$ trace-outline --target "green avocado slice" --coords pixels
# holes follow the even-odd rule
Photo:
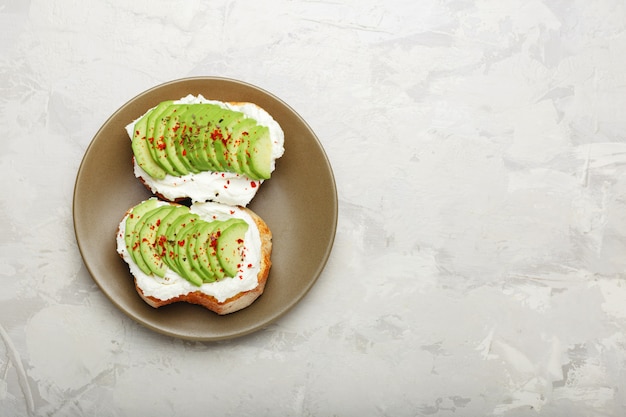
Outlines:
[[[186,119],[189,134],[187,139],[188,147],[187,152],[197,168],[202,171],[212,171],[215,166],[210,162],[206,152],[204,137],[210,127],[211,121],[206,115],[211,112],[212,104],[196,104]]]
[[[259,126],[256,132],[256,140],[251,141],[247,149],[247,154],[249,155],[248,162],[250,171],[256,174],[258,179],[269,179],[271,175],[272,151],[272,142],[269,133],[269,129],[264,126]]]
[[[227,160],[232,171],[239,174],[246,174],[244,167],[240,165],[238,154],[241,148],[247,147],[249,139],[249,135],[248,130],[252,129],[256,124],[256,120],[249,118],[241,118],[229,128],[229,134],[225,149],[224,150],[227,155]]]
[[[206,252],[211,270],[214,272],[217,281],[229,276],[224,269],[219,260],[218,251],[219,253],[219,246],[218,242],[222,232],[233,224],[241,221],[240,219],[233,218],[223,221],[215,221],[215,227],[211,232],[207,241]]]
[[[244,241],[245,235],[248,229],[248,224],[242,220],[234,222],[223,230],[217,240],[217,258],[224,271],[227,276],[234,277],[242,267],[242,252],[244,245]]]
[[[224,170],[218,158],[215,145],[215,141],[219,141],[222,134],[220,129],[218,128],[217,123],[222,110],[218,105],[209,105],[211,106],[205,117],[203,134],[199,138],[202,144],[202,148],[204,151],[203,159],[205,157],[212,167],[211,171],[218,172],[223,172]]]
[[[203,277],[204,282],[213,282],[217,280],[217,276],[215,272],[211,267],[211,264],[209,260],[210,242],[211,235],[221,223],[220,221],[214,221],[212,222],[205,222],[202,227],[199,229],[195,247],[196,259],[198,266],[200,275]]]
[[[203,282],[212,282],[216,280],[215,276],[209,265],[208,260],[203,257],[207,250],[206,245],[207,240],[206,237],[214,227],[214,222],[199,221],[197,224],[193,233],[188,233],[187,236],[190,241],[187,247],[187,255],[193,271],[201,278]]]
[[[158,200],[155,198],[151,198],[140,203],[131,209],[126,218],[124,240],[125,238],[125,245],[128,253],[131,258],[140,269],[147,274],[150,274],[150,270],[144,262],[139,249],[139,231],[145,219],[149,215],[151,211],[158,207]]]
[[[261,179],[256,172],[252,171],[250,167],[250,148],[252,143],[257,140],[259,130],[262,130],[262,126],[259,126],[254,119],[244,119],[250,122],[240,124],[240,128],[236,133],[240,137],[238,146],[236,152],[236,156],[241,173],[251,179],[255,180],[259,180]]]
[[[155,161],[150,150],[151,146],[148,139],[147,133],[148,115],[146,115],[135,123],[133,136],[131,144],[132,150],[137,164],[150,176],[157,179],[164,179],[167,173],[160,165],[158,165]]]
[[[180,176],[180,174],[175,167],[170,159],[168,152],[168,142],[166,132],[166,128],[171,118],[176,116],[177,113],[181,106],[180,104],[172,103],[154,116],[153,120],[149,122],[154,125],[153,139],[151,142],[151,150],[154,160],[169,174],[173,176]]]
[[[175,104],[172,100],[161,103],[137,123],[133,140],[133,148],[139,165],[151,176],[162,179],[167,174],[178,176],[204,171],[229,172],[245,175],[254,180],[269,179],[271,174],[272,145],[268,127],[258,125],[254,119],[248,118],[241,112],[223,108],[213,103],[185,104]]]
[[[198,220],[199,216],[194,213],[187,212],[176,218],[169,227],[166,232],[166,255],[164,258],[165,263],[174,271],[181,276],[183,275],[178,260],[178,251],[180,246],[184,244],[184,240],[179,240],[183,230],[190,224],[192,224]]]
[[[217,158],[223,171],[230,172],[237,172],[238,164],[236,160],[236,157],[233,159],[229,150],[229,144],[233,139],[231,135],[232,129],[238,122],[244,118],[243,113],[224,109],[223,108],[219,114],[219,118],[216,123],[216,129],[212,135],[213,143]]]
[[[177,130],[175,143],[176,151],[180,159],[190,172],[198,173],[202,171],[198,167],[192,153],[193,145],[192,146],[193,130],[193,126],[190,125],[189,120],[190,115],[193,114],[193,107],[196,105],[189,105],[184,112],[180,114],[179,121],[180,125]]]
[[[167,120],[163,133],[165,151],[168,159],[174,170],[180,176],[187,175],[190,171],[185,159],[181,157],[182,151],[179,152],[178,147],[178,133],[182,126],[182,119],[189,106],[182,104],[177,106],[177,109],[172,112]]]
[[[166,261],[167,254],[169,249],[168,244],[167,238],[168,232],[173,223],[181,216],[185,215],[189,213],[189,208],[186,206],[179,205],[181,206],[173,206],[174,208],[167,216],[162,219],[158,228],[157,233],[157,243],[161,252],[160,251],[160,256]],[[165,263],[169,266],[168,262]]]
[[[167,270],[167,266],[161,256],[162,251],[157,242],[157,232],[162,219],[166,217],[174,208],[174,206],[168,205],[162,205],[151,211],[144,221],[139,232],[139,246],[141,255],[143,259],[152,273],[160,277],[164,276]]]
[[[168,100],[160,103],[148,113],[147,124],[147,130],[146,134],[148,146],[152,158],[157,165],[168,174],[172,174],[169,168],[169,164],[165,165],[163,161],[160,160],[160,156],[158,152],[158,147],[163,145],[158,140],[156,129],[161,119],[161,115],[174,103],[173,100]]]
[[[195,245],[195,239],[196,231],[201,222],[202,221],[196,221],[198,222],[188,223],[180,229],[178,240],[178,244],[175,248],[177,259],[176,259],[181,271],[181,276],[194,285],[198,286],[202,285],[203,281],[202,277],[193,269],[190,253],[192,252]]]

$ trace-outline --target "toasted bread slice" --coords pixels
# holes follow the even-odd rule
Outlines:
[[[130,272],[134,279],[136,289],[139,295],[146,303],[155,308],[178,302],[183,302],[200,305],[220,315],[236,312],[252,304],[264,291],[271,266],[272,234],[268,226],[261,217],[249,209],[238,206],[227,206],[215,203],[196,203],[190,207],[191,211],[198,214],[201,219],[209,221],[216,218],[224,220],[230,216],[245,219],[249,226],[246,235],[244,254],[248,273],[244,275],[224,278],[215,282],[204,283],[199,286],[193,284],[169,268],[164,278],[144,273],[133,260],[125,241],[126,229],[126,219],[134,213],[132,208],[126,213],[119,225],[117,236],[117,252],[128,265]],[[175,203],[158,201],[158,205],[178,205]]]
[[[197,202],[211,201],[231,205],[245,206],[252,200],[267,177],[261,177],[253,178],[251,168],[243,170],[249,172],[228,172],[218,168],[205,170],[178,175],[162,172],[162,178],[156,178],[147,173],[147,166],[140,164],[135,153],[132,158],[134,174],[151,193],[164,200],[175,202],[186,200]],[[173,102],[177,104],[210,104],[241,113],[248,119],[254,119],[258,125],[268,130],[269,138],[267,144],[271,143],[271,154],[266,152],[265,162],[270,162],[270,166],[265,173],[269,175],[275,168],[276,160],[284,154],[284,133],[280,125],[267,111],[255,104],[244,102],[225,102],[214,100],[209,100],[200,95],[196,96],[189,95]],[[230,157],[228,165],[244,165],[236,156],[255,154],[261,154],[251,151],[230,149],[229,151],[223,150]],[[135,128],[145,115],[126,126],[126,130],[132,142],[134,137],[139,131]],[[146,141],[155,140],[145,134]],[[184,125],[176,130],[184,131]],[[149,109],[146,114],[154,109]],[[163,147],[169,146],[164,143]]]

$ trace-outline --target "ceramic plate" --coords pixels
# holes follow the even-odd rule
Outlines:
[[[85,154],[77,175],[73,203],[74,227],[79,248],[85,264],[94,280],[107,297],[121,310],[136,321],[153,330],[168,335],[190,340],[206,341],[226,339],[244,335],[265,327],[288,311],[303,298],[322,272],[332,248],[337,224],[337,192],[331,167],[321,144],[306,122],[280,99],[265,91],[249,84],[224,78],[199,77],[172,81],[153,88],[132,99],[113,114],[95,135]],[[272,266],[264,294],[249,307],[233,314],[220,316],[199,306],[181,303],[154,309],[141,300],[134,288],[134,283],[127,266],[116,253],[115,237],[118,224],[128,209],[151,195],[133,174],[131,145],[124,127],[161,101],[180,98],[189,94],[200,94],[209,99],[253,102],[267,110],[282,127],[285,133],[285,154],[277,162],[272,178],[264,183],[249,206],[265,220],[273,232]]]

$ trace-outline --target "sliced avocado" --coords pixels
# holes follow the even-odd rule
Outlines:
[[[237,153],[237,157],[241,173],[251,179],[255,180],[259,179],[256,173],[252,171],[249,165],[250,154],[248,150],[252,141],[254,140],[254,133],[257,126],[252,129],[250,129],[241,133],[241,142],[238,148]]]
[[[201,170],[197,168],[197,164],[192,153],[193,147],[193,138],[195,134],[193,123],[193,115],[195,114],[198,104],[191,104],[186,107],[184,111],[180,113],[178,121],[180,125],[177,131],[177,139],[175,142],[177,153],[185,165],[190,167],[199,173]]]
[[[150,151],[151,146],[147,137],[147,125],[149,116],[145,115],[134,125],[134,133],[131,144],[136,163],[150,176],[157,179],[164,179],[167,173],[162,167],[155,162]]]
[[[198,105],[190,105],[180,116],[179,121],[180,125],[176,133],[175,147],[180,160],[190,171],[196,173],[201,171],[197,166],[193,153],[193,141],[196,133],[194,128],[189,119],[194,112],[193,108]]]
[[[167,235],[168,231],[176,219],[181,216],[189,213],[189,207],[180,205],[182,206],[172,206],[174,207],[168,215],[162,219],[158,228],[157,232],[156,243],[160,252],[160,256],[164,259],[167,255],[168,250]]]
[[[164,276],[167,270],[167,266],[161,257],[161,251],[157,245],[157,232],[162,219],[167,216],[174,207],[169,205],[162,205],[151,211],[144,221],[139,232],[139,246],[141,255],[151,272],[160,277]]]
[[[202,226],[198,231],[198,234],[196,239],[195,250],[197,266],[197,270],[202,277],[204,282],[213,282],[217,280],[215,273],[211,268],[208,253],[211,248],[209,245],[211,233],[215,230],[220,222],[215,221],[213,222],[204,222]]]
[[[202,228],[207,224],[204,220],[200,220],[193,225],[193,230],[186,232],[186,249],[187,261],[192,271],[200,278],[203,283],[205,280],[201,270],[198,258],[198,243],[197,238],[200,233]]]
[[[182,276],[181,270],[178,261],[178,247],[184,245],[184,241],[179,241],[182,230],[190,224],[198,220],[199,216],[197,214],[188,212],[176,218],[169,227],[166,233],[166,255],[164,259],[168,266],[178,274]]]
[[[187,247],[187,255],[193,271],[201,278],[203,282],[213,282],[216,280],[215,275],[211,269],[209,264],[208,259],[205,255],[207,251],[207,238],[211,230],[215,227],[214,222],[198,221],[193,233],[188,233],[187,236],[190,241]]]
[[[216,226],[209,236],[207,248],[207,255],[211,269],[214,273],[217,280],[220,280],[227,276],[224,269],[219,260],[218,254],[219,248],[218,242],[223,230],[225,230],[233,224],[241,221],[240,219],[232,218],[227,220],[214,222]]]
[[[217,129],[219,129],[219,135],[216,134],[216,140],[213,141],[217,158],[223,170],[229,172],[237,172],[238,164],[235,155],[234,160],[229,149],[229,143],[233,141],[233,138],[231,134],[233,126],[235,126],[238,122],[244,118],[244,113],[222,109],[219,115],[219,118],[216,124]]]
[[[226,276],[222,266],[220,264],[217,255],[217,244],[218,238],[221,233],[220,227],[223,222],[219,222],[215,229],[210,233],[206,246],[207,250],[206,255],[208,259],[210,267],[214,274],[216,280],[221,280]]]
[[[222,135],[221,131],[215,123],[219,118],[215,119],[214,115],[219,113],[220,109],[218,106],[214,106],[206,117],[212,117],[211,121],[207,121],[203,135],[199,138],[202,140],[204,153],[208,161],[213,166],[212,171],[216,172],[220,172],[224,171],[220,161],[218,159],[215,144],[215,142],[220,140]]]
[[[154,141],[154,139],[156,123],[163,111],[173,104],[175,102],[172,100],[167,100],[162,102],[161,102],[155,107],[147,114],[147,128],[146,135],[151,145]]]
[[[197,260],[197,256],[195,253],[196,245],[196,241],[200,228],[206,223],[202,220],[198,220],[192,224],[191,228],[185,228],[183,236],[184,237],[180,238],[185,240],[185,244],[182,248],[186,251],[186,261],[195,272],[199,267]]]
[[[242,253],[245,235],[248,229],[248,225],[245,221],[242,220],[234,222],[222,231],[217,241],[217,257],[221,266],[227,276],[234,277],[241,268],[241,264],[243,260]]]
[[[180,161],[184,164],[188,171],[192,173],[198,173],[202,171],[195,165],[197,165],[193,160],[189,152],[185,147],[185,143],[188,139],[187,126],[183,124],[179,129],[176,136],[175,141],[175,146],[176,152]]]
[[[180,275],[194,285],[198,286],[202,285],[203,281],[202,277],[193,269],[190,253],[195,245],[195,234],[199,224],[201,224],[201,220],[196,222],[188,223],[179,230],[178,244],[175,247],[176,259],[181,271]]]
[[[225,151],[227,154],[227,160],[233,172],[241,174],[245,174],[243,167],[240,166],[238,155],[239,149],[247,146],[249,140],[248,136],[249,136],[248,130],[256,125],[256,120],[249,118],[241,118],[229,128],[230,132],[229,139],[227,142]]]
[[[202,114],[199,120],[200,131],[197,137],[198,144],[197,149],[199,161],[206,167],[208,171],[219,172],[224,171],[217,159],[217,156],[214,144],[214,139],[219,139],[221,132],[218,128],[217,123],[221,109],[218,105],[212,104],[205,104],[205,110]]]
[[[256,132],[260,127],[254,119],[246,118],[233,130],[233,136],[237,136],[237,146],[232,148],[230,152],[235,152],[235,156],[237,160],[239,171],[239,173],[244,175],[251,179],[258,180],[258,175],[251,170],[249,166],[249,154],[248,149],[252,141],[256,140]]]
[[[269,129],[264,126],[260,126],[257,130],[257,136],[256,140],[251,140],[247,149],[247,154],[249,154],[248,165],[249,169],[258,176],[256,179],[269,179],[271,175],[272,151],[272,142],[269,133]]]
[[[173,111],[166,123],[164,130],[162,134],[165,146],[165,150],[168,160],[179,176],[186,175],[190,172],[190,170],[185,163],[186,161],[180,158],[177,147],[178,137],[179,137],[178,132],[181,127],[181,118],[190,105],[178,105],[177,110]]]
[[[157,152],[158,141],[155,137],[155,131],[158,124],[164,111],[172,105],[173,105],[173,100],[166,100],[168,101],[161,102],[149,112],[147,122],[147,130],[146,134],[149,150],[153,160],[162,169],[167,173],[170,173],[159,160],[159,156]]]
[[[218,172],[226,171],[218,157],[217,148],[217,144],[223,140],[224,140],[223,133],[218,123],[221,118],[222,111],[223,109],[217,105],[212,105],[205,115],[204,126],[205,126],[203,134],[200,138],[203,143],[203,148],[207,159],[213,167],[213,171]]]
[[[167,149],[168,145],[165,134],[166,132],[166,127],[171,117],[177,113],[181,106],[182,105],[173,103],[166,107],[159,113],[154,116],[153,120],[149,122],[154,125],[153,139],[151,142],[151,150],[154,160],[170,175],[175,176],[179,176],[180,174],[175,168],[169,158]]]
[[[244,116],[242,112],[225,109],[212,103],[192,104],[176,104],[169,100],[161,103],[137,123],[133,140],[133,149],[139,165],[151,176],[161,179],[167,174],[179,176],[202,171],[231,172],[245,175],[255,180],[267,179],[271,176],[272,146],[268,127],[257,125],[255,120]]]
[[[189,133],[185,142],[185,148],[189,158],[197,169],[201,171],[208,171],[214,167],[209,163],[204,150],[204,144],[202,136],[206,134],[206,128],[207,120],[206,113],[210,112],[210,105],[206,104],[197,104],[189,109],[186,115],[184,121]]]
[[[151,198],[150,199],[143,201],[131,209],[126,219],[125,228],[125,236],[124,236],[126,248],[132,260],[138,265],[141,270],[147,274],[151,273],[140,254],[139,243],[139,235],[140,223],[143,223],[144,219],[151,211],[157,207],[159,199]]]

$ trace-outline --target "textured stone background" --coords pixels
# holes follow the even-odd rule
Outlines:
[[[0,171],[3,188],[0,207],[0,414],[4,416],[194,416],[198,415],[269,416],[618,416],[626,414],[626,140],[626,6],[622,0],[290,1],[244,1],[0,0]],[[197,74],[237,78],[271,91],[299,112],[317,133],[332,163],[338,187],[340,215],[334,250],[324,273],[304,300],[283,319],[251,336],[219,343],[191,343],[161,336],[134,323],[111,304],[97,288],[83,264],[74,237],[71,207],[75,176],[85,150],[103,122],[128,99],[162,82]]]

